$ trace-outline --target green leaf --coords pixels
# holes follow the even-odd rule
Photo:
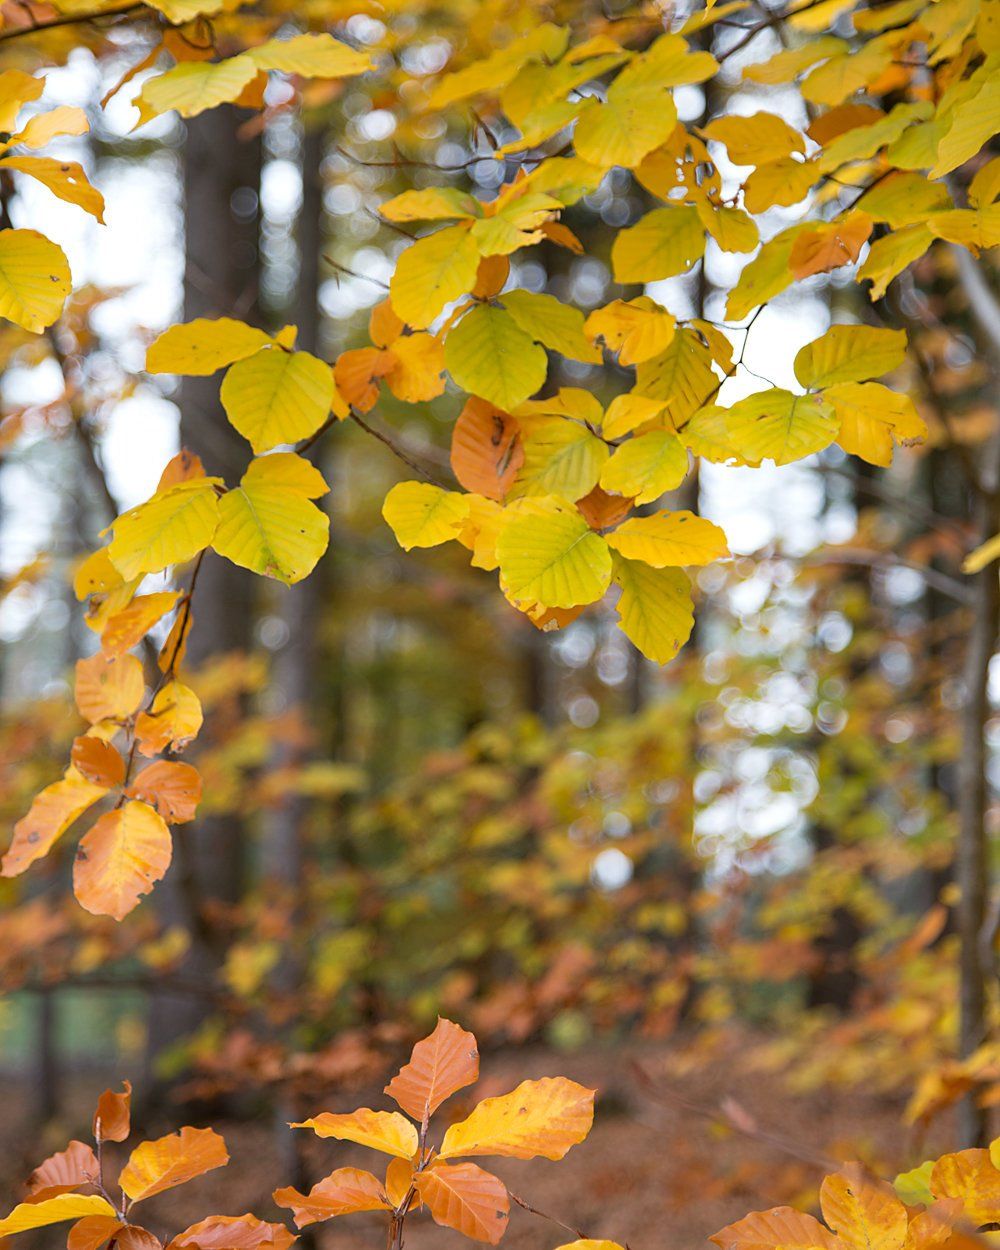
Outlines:
[[[535,501],[522,511],[516,511],[504,524],[498,537],[496,551],[501,577],[509,596],[517,603],[527,605],[540,604],[549,608],[566,608],[597,601],[611,582],[611,555],[605,540],[591,529],[579,513],[555,499]]]
[[[526,400],[544,384],[547,373],[547,355],[516,323],[510,313],[493,305],[476,305],[448,334],[445,343],[445,364],[457,384],[468,391],[490,401],[503,410],[510,411]]]
[[[812,395],[797,396],[778,387],[748,397],[730,408],[726,414],[726,424],[729,435],[736,450],[748,460],[757,461],[767,458],[779,465],[790,463],[822,449],[834,441],[838,433],[840,424],[831,406],[819,397]]]

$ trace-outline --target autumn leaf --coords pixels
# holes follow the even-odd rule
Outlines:
[[[135,732],[140,752],[148,757],[166,750],[180,751],[197,736],[203,721],[202,705],[193,690],[176,679],[165,683],[157,692],[148,710],[141,713],[136,719]]]
[[[47,855],[61,835],[86,811],[107,794],[107,788],[87,780],[81,776],[69,776],[46,787],[35,797],[27,814],[15,824],[11,844],[3,857],[0,873],[6,877],[18,876],[37,860]]]
[[[334,396],[334,374],[326,363],[306,352],[288,352],[276,347],[269,347],[232,364],[226,374],[220,390],[220,398],[230,422],[250,443],[255,453],[260,454],[282,444],[293,443],[315,433],[330,414]]]
[[[290,1187],[275,1190],[273,1196],[276,1205],[292,1210],[296,1226],[301,1228],[326,1219],[355,1212],[392,1209],[381,1184],[372,1173],[354,1168],[340,1168],[315,1184],[307,1196]]]
[[[0,1238],[61,1222],[91,1216],[115,1216],[114,1209],[106,1199],[97,1195],[81,1195],[73,1193],[64,1193],[36,1202],[26,1202],[15,1207],[8,1216],[0,1220]]]
[[[202,795],[202,781],[199,773],[192,765],[176,761],[157,760],[140,771],[126,788],[125,792],[128,797],[140,800],[152,807],[170,824],[185,823],[193,819]]]
[[[56,320],[71,289],[71,275],[66,257],[62,249],[37,231],[24,229],[2,229],[0,233],[0,316],[32,332],[39,333]]]
[[[505,1186],[498,1178],[471,1163],[450,1164],[434,1163],[427,1169],[416,1174],[414,1182],[419,1196],[426,1205],[436,1223],[454,1229],[471,1239],[497,1245],[506,1230],[509,1210],[509,1200]]]
[[[414,1046],[410,1060],[389,1083],[384,1090],[403,1110],[419,1123],[425,1123],[443,1102],[458,1090],[475,1082],[479,1074],[479,1055],[475,1036],[453,1022],[439,1018],[433,1032]]]
[[[580,515],[551,498],[534,501],[539,507],[513,513],[500,529],[496,549],[501,575],[514,601],[554,608],[567,607],[594,602],[604,594],[611,579],[611,556],[605,540],[592,531]]]
[[[82,736],[74,739],[71,751],[71,764],[82,777],[96,785],[109,789],[122,783],[125,776],[125,761],[116,748],[99,738],[92,736]]]
[[[136,711],[144,695],[145,685],[141,662],[135,657],[127,654],[113,659],[99,652],[92,657],[78,661],[76,667],[75,696],[78,709],[84,718],[94,724],[103,720],[124,720]]]
[[[131,1154],[117,1181],[125,1195],[133,1202],[144,1200],[189,1181],[209,1171],[225,1165],[229,1160],[223,1138],[211,1128],[201,1129],[186,1127],[177,1132],[152,1141],[142,1142]]]
[[[841,1172],[825,1178],[820,1191],[820,1202],[825,1222],[838,1234],[841,1241],[853,1250],[901,1250],[907,1235],[907,1211],[889,1185],[874,1178],[860,1164],[847,1164]]]
[[[453,428],[450,461],[452,469],[458,481],[466,490],[500,501],[504,499],[524,461],[524,450],[520,440],[520,428],[515,418],[485,400],[472,396],[465,404]]]
[[[704,565],[730,555],[724,532],[713,523],[686,510],[674,512],[659,512],[649,516],[635,517],[626,521],[606,537],[609,546],[628,559],[642,561],[652,567]]]
[[[287,1250],[297,1238],[282,1224],[265,1222],[250,1214],[237,1216],[209,1216],[190,1226],[174,1237],[168,1244],[168,1250]]]
[[[474,1155],[499,1155],[524,1159],[540,1156],[554,1160],[561,1159],[572,1146],[582,1141],[590,1131],[593,1119],[594,1092],[564,1077],[522,1082],[512,1093],[482,1101],[467,1119],[453,1125],[446,1131],[438,1157],[442,1159]]]
[[[51,1197],[78,1189],[98,1179],[100,1171],[97,1159],[92,1148],[81,1141],[71,1141],[66,1149],[50,1156],[32,1172],[27,1181],[27,1191],[33,1202],[44,1201]]]
[[[430,483],[404,482],[393,487],[387,495],[381,511],[400,544],[406,551],[418,547],[432,547],[456,537],[469,514],[469,503],[466,497],[456,492],[446,491]]]
[[[304,1122],[293,1124],[293,1128],[310,1128],[320,1137],[351,1141],[403,1159],[412,1159],[418,1147],[417,1131],[412,1124],[397,1112],[374,1111],[363,1108],[348,1114],[323,1113]]]
[[[93,1119],[93,1133],[96,1140],[120,1142],[128,1138],[130,1131],[130,1110],[132,1086],[130,1081],[124,1080],[121,1093],[109,1089],[104,1091],[99,1098]]]
[[[73,886],[77,899],[86,910],[98,915],[108,915],[120,922],[164,875],[171,861],[172,849],[170,834],[166,824],[153,808],[137,800],[133,800],[101,816],[79,843],[74,865]]]

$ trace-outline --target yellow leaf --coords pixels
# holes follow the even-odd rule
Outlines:
[[[759,232],[756,222],[742,209],[726,205],[717,205],[700,197],[695,206],[702,224],[721,250],[728,252],[751,252],[759,245]]]
[[[557,1248],[557,1250],[625,1250],[620,1244],[602,1239],[580,1239],[571,1243],[567,1243]]]
[[[299,493],[309,500],[319,498],[329,492],[329,487],[318,468],[302,456],[288,452],[275,452],[251,462],[244,476],[244,482],[258,482],[284,487]]]
[[[468,497],[457,492],[447,491],[430,483],[410,481],[396,484],[387,494],[382,511],[383,517],[392,529],[400,546],[406,549],[433,547],[457,537],[469,515]]]
[[[643,57],[638,57],[619,74],[609,89],[605,102],[592,98],[587,101],[576,127],[574,145],[578,156],[595,165],[634,168],[650,152],[667,141],[677,124],[677,110],[668,84],[651,75]]]
[[[503,203],[488,216],[474,221],[470,229],[470,236],[482,257],[508,255],[521,248],[541,241],[545,237],[539,228],[562,208],[561,202],[548,194],[527,192]]]
[[[715,119],[697,132],[703,137],[726,145],[730,160],[736,165],[760,165],[789,157],[792,153],[801,154],[805,152],[805,142],[801,134],[780,117],[770,112],[759,112],[749,116],[725,116]]]
[[[32,332],[39,333],[59,317],[63,304],[71,289],[71,276],[67,260],[61,248],[43,235],[33,230],[21,229],[0,229],[0,315]]]
[[[689,579],[682,570],[674,568],[656,569],[643,562],[628,560],[617,554],[614,558],[614,579],[622,591],[616,606],[619,626],[628,638],[647,659],[660,664],[671,661],[690,636],[694,621]]]
[[[150,6],[163,14],[170,23],[177,25],[186,23],[203,16],[212,16],[221,11],[224,5],[224,0],[150,0]]]
[[[105,654],[113,658],[118,658],[138,644],[150,629],[172,609],[180,597],[180,592],[173,591],[138,596],[125,608],[109,617],[101,633],[101,646]]]
[[[116,1214],[110,1203],[101,1196],[63,1193],[39,1202],[27,1202],[17,1205],[8,1216],[0,1221],[0,1236],[4,1237],[67,1220],[72,1220],[95,1216],[112,1216]]]
[[[385,376],[388,386],[396,397],[407,403],[425,402],[440,395],[445,389],[443,374],[445,367],[443,344],[436,336],[421,331],[410,335],[401,336],[393,342],[390,350],[393,364]]]
[[[749,212],[759,214],[774,206],[788,207],[798,203],[803,199],[820,176],[814,160],[796,161],[792,156],[783,159],[760,165],[746,180],[743,186],[745,206]]]
[[[114,661],[99,652],[88,658],[79,660],[76,665],[75,700],[81,715],[92,724],[105,720],[123,720],[132,715],[139,706],[145,690],[142,664],[135,656],[124,656]]]
[[[347,1114],[322,1113],[303,1122],[292,1124],[292,1128],[310,1128],[318,1137],[350,1141],[399,1158],[412,1159],[418,1149],[419,1141],[416,1128],[399,1112],[373,1111],[365,1107]]]
[[[329,535],[329,518],[303,492],[297,476],[289,483],[289,463],[269,455],[253,462],[238,487],[224,494],[219,502],[219,524],[211,544],[218,553],[239,566],[290,585],[301,580],[310,573],[327,548]]]
[[[948,128],[937,148],[937,159],[927,176],[933,179],[942,178],[974,156],[1000,129],[1000,85],[994,68],[992,75],[971,98],[957,105],[952,114]]]
[[[544,384],[548,365],[545,351],[533,341],[504,309],[488,304],[478,304],[449,332],[445,342],[445,363],[455,382],[464,389],[487,400],[506,411],[516,408]]]
[[[802,386],[810,388],[824,387],[837,383],[861,381],[890,372],[902,364],[906,356],[907,337],[905,331],[854,325],[834,325],[825,333],[800,349],[794,360],[794,374]]]
[[[184,1126],[180,1131],[139,1145],[132,1153],[117,1181],[123,1192],[133,1202],[147,1199],[228,1163],[229,1159],[223,1138],[211,1128],[199,1129]]]
[[[872,157],[882,148],[893,142],[912,124],[926,120],[933,114],[933,107],[927,100],[896,105],[889,113],[870,124],[854,127],[839,135],[828,143],[817,159],[820,172],[825,174],[851,162],[863,160]]]
[[[907,1210],[888,1184],[867,1175],[860,1164],[847,1164],[841,1172],[825,1178],[819,1192],[823,1218],[850,1250],[902,1250],[907,1234]]]
[[[629,392],[615,397],[608,406],[601,426],[604,437],[610,439],[618,439],[656,419],[663,412],[666,405],[664,400],[641,395]]]
[[[59,106],[44,113],[37,114],[29,119],[21,131],[11,136],[1,147],[25,146],[35,150],[45,147],[55,137],[66,135],[77,136],[86,133],[89,129],[89,123],[85,112],[76,106]],[[11,160],[4,160],[4,164],[11,165]]]
[[[207,376],[226,366],[255,354],[274,341],[265,332],[230,318],[211,319],[199,318],[187,323],[172,326],[158,337],[147,350],[146,371],[153,374],[174,373],[189,376]]]
[[[565,49],[569,36],[568,28],[542,23],[504,48],[499,49],[488,57],[442,77],[433,90],[428,101],[428,108],[441,109],[456,101],[484,92],[494,92],[511,81],[523,65],[531,61],[543,60],[551,62],[558,60]]]
[[[594,1092],[568,1079],[559,1077],[523,1082],[511,1093],[482,1101],[466,1120],[453,1125],[446,1131],[438,1157],[444,1159],[459,1156],[497,1155],[525,1159],[539,1156],[554,1160],[561,1159],[572,1146],[584,1140],[592,1126]],[[591,539],[601,544],[602,540],[588,530]]]
[[[968,574],[974,574],[979,572],[988,565],[1000,555],[1000,534],[994,536],[971,552],[964,560],[962,566],[962,571]]]
[[[726,306],[726,319],[730,321],[741,320],[759,305],[767,302],[790,285],[794,279],[789,265],[791,252],[798,237],[810,227],[805,223],[800,223],[784,230],[766,242],[757,255],[743,269],[736,284],[730,291]]]
[[[874,241],[865,260],[858,270],[857,281],[871,280],[873,284],[869,294],[873,302],[881,298],[885,293],[891,281],[916,260],[920,258],[934,242],[934,235],[926,224],[914,224],[897,230]]]
[[[839,431],[839,422],[831,406],[820,398],[812,395],[797,396],[785,390],[775,388],[748,397],[732,406],[726,413],[726,425],[729,436],[738,452],[751,462],[771,458],[777,466],[789,463],[822,449],[834,441]]]
[[[953,207],[946,185],[929,181],[924,175],[907,172],[898,172],[875,185],[862,198],[859,203],[874,220],[884,222],[895,230],[914,223],[926,224],[927,217],[932,213]],[[875,241],[872,245],[873,250],[882,243],[887,243],[891,235]]]
[[[705,565],[730,555],[725,533],[711,521],[686,511],[661,512],[648,516],[634,517],[626,521],[606,537],[609,546],[627,559],[641,561],[655,568]]]
[[[408,190],[384,202],[379,209],[380,215],[387,220],[399,223],[439,220],[471,219],[481,214],[481,208],[475,199],[467,193],[451,187],[429,187],[421,189]]]
[[[600,475],[599,484],[607,492],[633,498],[638,505],[658,498],[664,493],[679,486],[688,472],[688,454],[675,432],[662,430],[653,430],[630,439],[619,447],[605,465]]]
[[[966,247],[973,251],[1000,246],[1000,204],[994,204],[982,209],[959,209],[932,214],[927,220],[928,227],[935,236]]]
[[[720,406],[709,405],[698,410],[684,425],[679,434],[680,439],[695,455],[712,463],[746,465],[750,462],[736,451],[730,440],[726,424],[726,410]]]
[[[303,33],[284,40],[273,39],[248,50],[244,55],[259,69],[279,71],[310,78],[340,78],[356,76],[374,68],[371,58],[341,42],[328,33]]]
[[[824,36],[808,41],[800,47],[782,51],[765,61],[752,64],[746,67],[743,72],[744,79],[766,85],[776,85],[790,81],[819,62],[849,52],[849,44],[844,40],[834,36]]]
[[[203,721],[201,704],[194,692],[187,686],[176,680],[170,680],[157,692],[148,711],[141,712],[136,721],[136,735],[141,753],[149,758],[167,750],[178,752],[197,736]]]
[[[29,812],[15,824],[10,845],[3,858],[0,874],[6,877],[13,877],[21,874],[33,863],[47,854],[62,834],[89,808],[108,793],[108,788],[92,783],[78,774],[74,776],[69,775],[45,787],[33,800]]]
[[[668,347],[674,336],[676,325],[676,318],[647,296],[642,296],[630,301],[616,300],[586,317],[584,333],[592,340],[602,339],[609,350],[618,353],[620,364],[627,366],[656,356]]]
[[[613,244],[611,254],[615,280],[624,283],[654,281],[685,273],[703,255],[705,243],[703,227],[695,207],[677,205],[654,210],[646,215],[635,225],[619,232]]]
[[[1000,1221],[1000,1171],[993,1163],[990,1150],[982,1149],[969,1149],[942,1156],[935,1164],[931,1178],[931,1190],[937,1198],[959,1198],[968,1221],[977,1226],[990,1224]]]
[[[520,415],[519,420],[524,459],[507,497],[514,498],[556,495],[573,502],[588,494],[597,483],[610,452],[606,444],[586,427],[578,422],[557,417],[540,415]]]
[[[12,133],[16,131],[15,119],[23,105],[39,98],[43,93],[46,81],[16,69],[11,69],[0,73],[0,132]]]
[[[78,600],[82,600],[93,594],[110,590],[122,586],[123,578],[111,562],[107,547],[101,548],[87,556],[76,568],[73,579],[74,592]]]
[[[462,226],[451,226],[420,239],[401,254],[390,282],[390,299],[393,309],[406,323],[415,328],[425,328],[434,320],[446,305],[471,291],[475,283],[480,257],[479,250],[467,229]]]
[[[306,352],[288,352],[276,347],[262,350],[254,355],[238,361],[229,368],[220,390],[220,398],[231,424],[250,442],[256,454],[308,437],[320,427],[330,414],[334,390],[333,372],[326,363]]]
[[[893,440],[907,447],[927,438],[927,428],[922,418],[918,415],[910,398],[874,382],[862,383],[842,383],[824,391],[824,399],[831,404],[841,424],[836,442],[844,451],[858,456],[869,463],[886,467],[891,464]]]
[[[164,820],[152,807],[138,800],[130,800],[122,806],[101,816],[80,842],[74,864],[73,881],[74,892],[82,907],[93,914],[110,916],[119,922],[138,905],[140,898],[151,891],[155,883],[163,877],[171,861],[172,847],[170,832]]]
[[[141,92],[134,102],[140,113],[138,126],[172,109],[177,111],[180,116],[190,118],[219,105],[234,102],[244,89],[257,75],[259,67],[248,56],[235,56],[217,63],[204,61],[185,61],[164,73],[145,81]]]
[[[500,298],[504,306],[521,330],[546,347],[572,359],[590,363],[600,363],[602,357],[585,336],[583,314],[577,309],[563,303],[552,295],[518,289],[506,292]]]
[[[221,486],[221,479],[203,477],[191,479],[154,495],[147,501],[124,513],[114,522],[112,540],[107,549],[110,560],[124,579],[129,580],[188,561],[209,545],[218,523],[218,495],[215,487]]]
[[[80,207],[95,217],[98,222],[104,222],[104,199],[100,192],[91,185],[82,166],[75,162],[39,157],[8,157],[3,160],[2,167],[16,170],[34,178],[45,186],[60,199]]]
[[[1000,197],[1000,155],[989,161],[976,172],[970,184],[968,191],[968,197],[970,205],[977,208],[986,208]],[[927,184],[933,186],[937,184]]]
[[[638,364],[636,372],[635,393],[662,402],[670,425],[677,429],[717,391],[720,383],[713,369],[713,357],[710,350],[693,330],[685,328],[676,333],[668,348],[658,356]]]
[[[579,513],[555,499],[532,501],[536,506],[521,513],[513,509],[498,534],[496,550],[501,576],[511,598],[517,603],[540,604],[549,608],[569,607],[593,602],[602,596],[611,581],[611,557],[606,542],[588,526]]]

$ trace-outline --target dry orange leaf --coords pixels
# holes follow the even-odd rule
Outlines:
[[[369,411],[377,401],[379,394],[379,380],[395,368],[395,358],[391,352],[377,348],[362,348],[341,353],[334,366],[334,377],[337,388],[346,401],[363,412]]]
[[[468,491],[502,502],[524,461],[524,452],[520,437],[520,428],[516,418],[482,399],[472,396],[465,405],[454,426],[450,458],[453,471],[460,484]]]
[[[708,1239],[724,1250],[758,1250],[762,1247],[782,1246],[788,1250],[837,1250],[839,1244],[836,1237],[814,1217],[786,1206],[753,1213],[719,1231]]]
[[[615,526],[627,516],[632,509],[633,499],[617,495],[610,495],[597,485],[585,496],[576,502],[576,507],[592,529],[599,531]]]
[[[414,1046],[410,1060],[390,1082],[384,1090],[402,1109],[419,1122],[424,1123],[451,1094],[477,1081],[479,1073],[479,1056],[475,1036],[452,1022],[439,1017],[435,1030]]]
[[[74,740],[71,750],[71,763],[82,776],[92,783],[108,788],[120,785],[125,778],[125,762],[121,755],[111,744],[93,736],[80,736]]]
[[[124,1225],[116,1216],[106,1215],[85,1216],[76,1222],[69,1231],[67,1238],[67,1250],[99,1250]]]
[[[172,845],[169,830],[162,818],[147,804],[133,800],[100,817],[80,841],[73,871],[73,891],[82,907],[94,914],[111,916],[120,922],[165,874],[172,858]]]
[[[510,1094],[483,1100],[467,1119],[450,1127],[446,1132],[439,1154],[441,1158],[475,1155],[498,1155],[526,1159],[540,1156],[554,1160],[561,1159],[569,1149],[587,1136],[593,1121],[595,1091],[586,1088],[567,1078],[557,1077],[523,1082]]]
[[[229,1159],[223,1138],[213,1130],[184,1127],[179,1132],[151,1141],[144,1142],[134,1150],[117,1180],[124,1194],[134,1202],[148,1198],[184,1183],[206,1172],[227,1164]]]
[[[37,1202],[61,1193],[70,1192],[99,1177],[99,1164],[91,1146],[77,1140],[70,1142],[66,1149],[49,1157],[32,1172],[27,1181],[27,1193]]]
[[[152,1232],[139,1226],[127,1225],[115,1236],[116,1250],[159,1250],[163,1250],[162,1243]]]
[[[352,1168],[339,1168],[313,1186],[307,1196],[290,1187],[274,1190],[273,1199],[277,1205],[292,1210],[295,1224],[299,1228],[340,1215],[364,1211],[392,1208],[378,1178],[368,1171]]]
[[[471,1163],[450,1164],[439,1163],[416,1175],[415,1182],[417,1191],[437,1223],[456,1230],[471,1239],[497,1244],[506,1230],[509,1216],[509,1198],[505,1187],[499,1178]]]
[[[169,1241],[169,1250],[256,1250],[286,1250],[297,1238],[283,1224],[265,1222],[250,1214],[238,1216],[210,1216],[189,1227]]]
[[[83,717],[92,724],[105,719],[124,720],[135,712],[143,698],[145,687],[142,665],[135,656],[125,655],[118,659],[112,659],[99,652],[89,658],[78,661],[76,667],[75,696],[77,707]]]
[[[125,792],[128,797],[140,800],[150,805],[169,823],[174,824],[187,822],[193,819],[202,794],[202,779],[196,768],[188,764],[174,761],[158,760],[144,768],[127,787]]]
[[[122,1092],[106,1089],[99,1097],[93,1120],[93,1133],[96,1140],[120,1142],[126,1140],[130,1131],[130,1103],[132,1088],[130,1081],[124,1079]]]
[[[873,228],[873,220],[868,214],[859,210],[850,213],[843,219],[804,231],[796,237],[789,255],[789,266],[795,278],[800,279],[816,274],[823,273],[856,261]]]
[[[182,448],[165,466],[158,483],[156,493],[164,491],[183,482],[206,476],[200,457],[191,451]]]

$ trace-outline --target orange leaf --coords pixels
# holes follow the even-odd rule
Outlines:
[[[617,495],[610,495],[596,485],[586,496],[577,501],[576,507],[592,529],[600,531],[616,525],[625,518],[632,509],[633,499]]]
[[[75,699],[79,712],[92,724],[105,719],[123,720],[134,713],[142,700],[145,688],[142,665],[135,656],[127,655],[115,660],[99,652],[94,656],[78,661],[76,667]]]
[[[475,1036],[453,1022],[440,1018],[432,1034],[414,1045],[410,1060],[391,1081],[384,1090],[402,1109],[419,1122],[424,1123],[451,1094],[475,1082],[479,1074],[479,1056]]]
[[[173,673],[182,662],[186,653],[187,642],[194,620],[193,612],[189,603],[180,607],[157,657],[157,665],[162,673]]]
[[[561,1159],[571,1147],[586,1138],[592,1124],[594,1092],[564,1077],[522,1082],[512,1093],[482,1101],[467,1119],[450,1127],[446,1132],[439,1154],[441,1158],[475,1155],[498,1155],[525,1159],[540,1156],[554,1160]]]
[[[131,798],[139,799],[153,807],[169,824],[184,823],[193,819],[202,794],[202,782],[200,774],[193,766],[181,762],[158,760],[144,768],[126,789],[125,793]]]
[[[389,300],[385,299],[373,308],[369,320],[369,336],[377,348],[387,348],[402,334],[405,324],[394,311]]]
[[[183,482],[206,476],[200,457],[191,451],[182,448],[167,464],[162,473],[157,486],[156,493],[164,491]]]
[[[412,1161],[399,1158],[392,1158],[387,1166],[384,1190],[393,1208],[399,1208],[410,1192],[415,1169]]]
[[[393,353],[376,348],[363,348],[344,352],[338,358],[334,367],[334,377],[337,388],[348,403],[365,412],[371,409],[377,401],[379,393],[378,379],[392,371],[396,363]]]
[[[457,419],[452,435],[451,466],[460,484],[467,490],[497,501],[503,500],[524,461],[524,451],[520,439],[520,428],[517,419],[483,399],[471,397]]]
[[[479,261],[475,283],[471,294],[476,298],[481,300],[490,299],[499,294],[507,280],[510,272],[510,264],[509,257],[504,255],[495,255],[483,258]]]
[[[796,237],[789,255],[789,266],[795,278],[800,279],[852,263],[857,260],[862,247],[869,237],[874,223],[869,215],[859,210],[851,213],[841,221],[821,225],[814,229],[804,231]]]
[[[965,1213],[977,1225],[1000,1222],[1000,1171],[992,1163],[989,1149],[969,1149],[942,1156],[936,1163],[932,1172],[930,1186],[933,1193],[940,1198],[953,1198],[961,1200]]]
[[[122,1092],[118,1093],[110,1089],[104,1091],[99,1098],[93,1119],[93,1134],[96,1140],[120,1142],[126,1140],[130,1131],[130,1101],[132,1089],[130,1081],[124,1079]]]
[[[163,819],[148,805],[134,800],[101,816],[79,842],[73,875],[74,892],[82,907],[93,914],[110,916],[121,921],[165,874],[172,858],[172,845],[169,831]]]
[[[105,654],[113,658],[120,657],[137,645],[154,625],[175,606],[180,596],[179,591],[150,594],[137,597],[124,609],[109,618],[101,634],[101,646]]]
[[[145,1199],[187,1182],[206,1172],[227,1164],[229,1159],[223,1138],[213,1130],[184,1127],[179,1132],[151,1141],[144,1142],[133,1151],[118,1180],[121,1189],[133,1202]]]
[[[116,1216],[96,1215],[85,1217],[77,1221],[70,1230],[67,1237],[67,1250],[99,1250],[124,1225]]]
[[[900,1250],[906,1238],[907,1224],[906,1209],[889,1185],[874,1178],[858,1163],[849,1163],[837,1174],[826,1177],[821,1186],[820,1197],[822,1213],[827,1224],[839,1234],[841,1241],[853,1250]]]
[[[405,1159],[411,1159],[416,1153],[419,1143],[416,1128],[398,1112],[373,1111],[365,1107],[348,1114],[323,1113],[304,1122],[290,1125],[295,1128],[310,1128],[320,1137],[351,1141]]]
[[[210,1216],[192,1225],[172,1239],[168,1250],[251,1250],[286,1250],[297,1238],[282,1224],[262,1221],[250,1214],[239,1216]]]
[[[149,757],[168,749],[179,751],[197,736],[203,722],[203,715],[199,699],[189,687],[173,679],[163,686],[155,696],[149,710],[141,713],[136,721],[136,735],[141,753]]]
[[[415,1182],[417,1190],[437,1224],[455,1229],[470,1239],[497,1244],[506,1230],[509,1214],[509,1199],[505,1186],[497,1177],[471,1163],[450,1164],[440,1163],[416,1175]]]
[[[122,783],[125,776],[125,764],[121,755],[111,744],[93,736],[80,736],[74,740],[71,750],[71,763],[84,778],[93,783],[109,789]]]
[[[99,1174],[98,1161],[91,1147],[81,1141],[75,1140],[70,1142],[66,1149],[49,1157],[32,1172],[27,1181],[27,1191],[32,1201],[42,1201],[49,1197],[75,1190],[97,1178]]]
[[[313,1186],[307,1196],[290,1187],[274,1190],[273,1199],[277,1205],[291,1209],[296,1226],[300,1228],[333,1217],[357,1212],[392,1208],[377,1177],[368,1171],[352,1168],[339,1168]]]
[[[127,1224],[116,1236],[115,1241],[116,1250],[163,1250],[162,1242],[151,1232],[141,1227]]]
[[[786,1250],[837,1250],[839,1244],[836,1237],[814,1217],[783,1205],[766,1211],[755,1212],[724,1228],[709,1238],[724,1250],[766,1250],[779,1246]]]
[[[67,777],[46,787],[35,797],[27,814],[15,824],[11,844],[3,858],[0,873],[8,878],[20,875],[34,862],[48,854],[54,844],[78,817],[107,793],[106,789],[82,778]]]

